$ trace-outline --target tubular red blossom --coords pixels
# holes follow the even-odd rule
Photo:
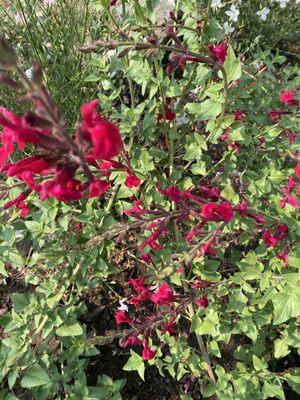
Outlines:
[[[42,172],[46,169],[51,165],[51,162],[48,162],[41,158],[39,158],[35,156],[31,156],[20,161],[12,164],[7,164],[0,168],[0,172],[6,171],[7,176],[17,176],[23,173],[24,172],[30,172],[36,174],[38,174]]]
[[[283,225],[279,225],[276,227],[276,231],[277,233],[280,237],[282,239],[287,237],[288,226],[285,224],[281,224]]]
[[[29,192],[25,193],[20,194],[16,199],[15,199],[8,202],[3,205],[3,209],[5,210],[11,207],[11,206],[15,206],[17,208],[21,210],[21,217],[25,217],[28,215],[29,211],[29,209],[24,201],[28,196],[29,194]]]
[[[205,293],[203,293],[202,297],[199,299],[195,300],[195,303],[198,307],[207,308],[209,304],[209,302],[207,298]]]
[[[233,112],[235,120],[237,121],[242,120],[244,115],[242,111],[241,110],[237,110]]]
[[[295,168],[294,170],[296,175],[300,181],[300,163],[298,163]]]
[[[120,345],[124,348],[125,348],[132,345],[135,346],[141,346],[143,344],[142,341],[135,336],[133,335],[129,335],[126,340]]]
[[[167,322],[163,324],[162,325],[162,334],[164,334],[168,332],[171,335],[176,334],[176,331],[174,325],[175,318],[173,317]]]
[[[211,202],[207,203],[202,207],[201,214],[203,218],[203,221],[207,222],[208,221],[219,221],[230,222],[233,218],[233,211],[231,206],[230,203],[226,202],[219,204]]]
[[[96,109],[99,103],[97,99],[91,102],[82,106],[81,110],[83,121],[84,138],[91,141],[93,144],[92,154],[96,159],[101,160],[108,160],[118,155],[123,146],[120,134],[117,126],[109,122],[103,120],[101,116],[97,114]]]
[[[247,203],[244,199],[239,207],[239,209],[243,217],[245,217],[247,213]]]
[[[131,278],[130,277],[129,282],[136,292],[140,293],[141,291],[141,290],[145,289],[145,278],[139,278],[133,279],[135,278]]]
[[[144,261],[148,263],[151,263],[153,261],[151,256],[149,252],[148,252],[146,253],[145,253],[141,255],[140,254],[140,258]]]
[[[204,289],[210,286],[211,284],[211,282],[204,280],[203,280],[201,276],[198,276],[196,280],[192,285],[192,288],[197,289]]]
[[[57,172],[55,179],[46,181],[42,184],[42,187],[40,193],[40,198],[42,202],[49,197],[53,197],[61,201],[65,201],[78,200],[82,197],[82,191],[81,182],[73,178],[74,174],[74,171],[63,168]]]
[[[281,239],[282,238],[278,235],[272,235],[269,230],[266,230],[263,235],[263,240],[267,247],[275,247],[277,244]]]
[[[222,64],[224,64],[225,61],[227,56],[227,44],[226,42],[222,42],[217,46],[216,47],[212,44],[211,43],[208,47],[211,56],[214,61],[218,61]]]
[[[300,105],[300,101],[295,100],[295,95],[293,91],[294,90],[287,90],[289,91],[282,92],[280,96],[280,101],[284,103],[288,106],[298,106]]]
[[[297,184],[294,180],[292,176],[290,176],[288,180],[287,187],[289,192],[292,192],[293,190],[297,185]]]
[[[212,249],[211,247],[215,242],[215,236],[212,237],[212,238],[205,243],[201,245],[201,255],[209,254],[213,255],[217,253],[217,251],[216,249]]]
[[[289,251],[288,250],[284,250],[278,254],[277,258],[283,260],[286,268],[287,266],[288,268],[289,263],[288,261],[288,257]]]
[[[141,183],[140,179],[136,177],[133,173],[129,173],[131,174],[127,176],[125,181],[125,185],[130,188],[137,187],[141,184]]]
[[[159,185],[158,187],[158,191],[162,194],[168,197],[169,200],[177,203],[181,203],[181,198],[184,197],[184,193],[182,192],[174,186],[168,186],[167,189],[162,189]]]
[[[132,323],[133,321],[133,320],[129,318],[125,315],[125,311],[119,311],[115,314],[115,318],[116,322],[118,325],[122,323]]]
[[[298,136],[294,134],[287,129],[285,129],[284,132],[288,139],[290,143],[294,143],[297,137]]]
[[[273,122],[277,123],[278,117],[282,115],[289,114],[289,112],[282,110],[272,110],[268,113]]]
[[[147,336],[144,342],[144,347],[142,353],[142,357],[144,361],[150,360],[154,358],[156,354],[156,351],[151,350],[149,344],[149,339]]]
[[[133,214],[141,215],[145,214],[150,210],[145,210],[141,208],[142,202],[142,200],[139,200],[135,202],[133,209],[124,210],[124,213],[127,215],[135,215]]]
[[[156,293],[155,293],[150,296],[150,300],[154,303],[160,305],[168,305],[170,302],[175,301],[176,298],[173,291],[167,283],[163,283],[165,284],[160,285]]]
[[[266,222],[265,218],[263,216],[259,215],[251,214],[252,213],[247,213],[247,216],[255,220],[255,222],[259,223],[257,224],[262,224]]]
[[[161,248],[156,242],[157,239],[166,232],[166,226],[165,222],[162,222],[158,228],[143,242],[141,243],[140,248],[141,250],[145,248],[145,247],[149,245],[152,248],[156,249]]]
[[[109,122],[103,121],[97,124],[97,126],[89,130],[94,147],[91,154],[95,155],[96,159],[109,159],[117,156],[122,147],[122,142],[117,126]]]
[[[91,198],[100,196],[109,188],[110,184],[110,182],[99,180],[93,180],[89,185],[89,194],[87,197],[87,198]]]

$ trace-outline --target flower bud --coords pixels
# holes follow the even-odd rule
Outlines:
[[[39,64],[35,64],[33,68],[32,76],[32,80],[33,84],[37,87],[41,87],[43,82],[43,73],[40,65]]]
[[[15,70],[17,66],[17,56],[13,48],[7,40],[2,36],[0,36],[0,64],[4,69],[9,70]]]
[[[0,72],[0,83],[1,83],[6,86],[14,90],[19,90],[23,88],[23,87],[22,83],[16,81],[11,78],[8,74],[4,72]]]

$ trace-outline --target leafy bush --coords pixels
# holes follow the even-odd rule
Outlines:
[[[106,345],[115,343],[120,354],[129,354],[123,370],[136,372],[145,380],[146,364],[155,366],[163,376],[168,374],[182,385],[181,399],[203,398],[234,399],[285,399],[285,393],[300,394],[299,373],[295,360],[299,352],[299,319],[300,311],[298,226],[299,194],[299,67],[287,65],[286,58],[266,50],[256,60],[242,63],[229,41],[222,38],[208,12],[199,29],[197,2],[181,1],[164,22],[158,22],[163,11],[153,2],[103,2],[94,6],[111,29],[103,28],[101,39],[80,48],[82,60],[90,53],[93,69],[86,79],[99,85],[99,100],[82,105],[80,118],[73,129],[73,116],[67,124],[46,89],[41,68],[35,64],[30,77],[24,73],[13,49],[5,39],[1,39],[0,49],[1,81],[11,90],[20,90],[23,98],[31,102],[30,111],[19,117],[1,106],[0,123],[3,127],[0,154],[2,179],[0,265],[4,308],[1,317],[0,377],[3,399],[15,399],[27,395],[37,399],[120,399],[127,375],[109,375],[101,370],[93,383],[89,375],[89,365]],[[114,315],[104,332],[93,328],[91,321],[96,314],[89,312],[85,293],[108,288]],[[126,248],[130,262],[123,268],[117,254]],[[22,160],[12,162],[15,145]],[[201,393],[193,394],[196,385]]]

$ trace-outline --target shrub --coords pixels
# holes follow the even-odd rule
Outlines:
[[[151,1],[143,5],[134,1],[128,10],[121,1],[121,23],[117,4],[105,2],[98,8],[110,18],[114,32],[104,33],[101,39],[80,49],[83,54],[93,53],[92,64],[97,67],[87,79],[100,84],[99,99],[82,105],[80,118],[73,129],[65,122],[45,86],[41,69],[37,64],[30,79],[21,69],[15,52],[4,38],[0,47],[1,81],[11,90],[20,90],[24,99],[31,101],[32,109],[21,117],[4,108],[0,108],[0,123],[3,127],[1,155],[3,221],[0,271],[6,284],[24,276],[21,288],[7,299],[0,323],[3,328],[0,363],[3,398],[14,398],[14,391],[28,390],[34,398],[118,399],[125,382],[120,376],[99,375],[97,383],[91,384],[88,374],[89,361],[101,352],[101,347],[119,339],[118,353],[131,351],[123,370],[136,371],[144,380],[146,364],[156,366],[161,374],[168,374],[182,383],[182,399],[192,399],[192,389],[197,381],[203,398],[233,399],[284,399],[287,390],[300,394],[299,373],[294,361],[299,349],[299,261],[297,213],[299,209],[299,164],[297,151],[299,142],[299,72],[297,67],[287,66],[285,58],[266,51],[260,61],[241,63],[227,37],[216,39],[209,16],[200,28],[194,2],[186,1],[163,22],[157,24],[154,18],[157,9]],[[107,286],[113,294],[114,322],[101,334],[92,329],[84,298],[86,291]],[[118,261],[113,262],[114,249],[125,247],[132,262],[123,271]],[[11,162],[15,144],[21,152],[21,160]],[[30,149],[30,156],[23,154],[25,146]]]

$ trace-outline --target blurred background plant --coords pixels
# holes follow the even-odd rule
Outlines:
[[[236,46],[240,51],[253,53],[258,47],[271,49],[282,48],[287,44],[289,49],[285,50],[295,54],[299,57],[300,52],[299,49],[300,45],[299,41],[300,35],[300,0],[266,0],[262,1],[256,0],[236,0],[232,1],[218,0],[209,0],[202,3],[205,8],[210,5],[212,14],[216,19],[224,30],[226,34],[230,35],[236,42]]]
[[[30,77],[32,72],[31,68],[33,61],[38,62],[42,67],[45,73],[48,87],[53,95],[55,101],[61,109],[65,119],[69,120],[71,124],[75,122],[81,105],[86,99],[91,97],[95,87],[87,87],[84,81],[89,69],[89,57],[84,57],[76,49],[86,41],[89,36],[93,36],[94,26],[96,31],[96,21],[93,17],[91,0],[81,0],[77,2],[70,0],[21,0],[5,1],[0,3],[0,30],[11,42],[18,51],[26,74]],[[0,89],[0,100],[2,106],[10,107],[13,97],[8,90]]]

